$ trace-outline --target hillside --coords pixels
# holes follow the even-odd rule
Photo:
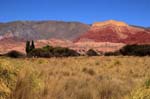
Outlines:
[[[41,47],[48,45],[55,46],[67,47],[71,49],[75,50],[80,53],[83,54],[90,49],[93,49],[97,51],[98,52],[104,52],[115,51],[119,49],[125,45],[122,43],[117,43],[101,42],[79,42],[73,43],[72,41],[68,40],[52,39],[48,39],[46,40],[36,40],[35,43],[36,48]],[[6,53],[12,50],[15,50],[20,52],[25,53],[25,47],[26,43],[27,42],[18,40],[14,39],[11,39],[10,38],[6,39],[0,40],[0,54]]]
[[[74,41],[77,42],[85,41],[87,40],[99,42],[110,42],[117,43],[134,44],[143,44],[148,43],[149,45],[150,41],[150,31],[149,29],[136,26],[131,26],[123,22],[116,21],[112,20],[108,20],[110,21],[100,22],[94,23],[91,28],[88,32],[86,32]]]
[[[38,22],[30,21],[15,21],[17,22],[1,23],[0,24],[0,39],[5,38],[9,38],[9,37],[26,40],[30,40],[47,39],[51,38],[64,39],[70,39],[68,40],[74,39],[88,30],[90,26],[82,23],[76,22],[72,22],[54,21],[36,21]]]

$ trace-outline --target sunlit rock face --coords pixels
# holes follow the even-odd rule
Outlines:
[[[131,26],[123,22],[112,20],[108,20],[110,21],[98,22],[94,23],[90,29],[89,31],[82,35],[74,41],[77,42],[79,42],[87,40],[87,39],[91,41],[100,42],[108,42],[117,43],[134,44],[149,44],[150,42],[150,31],[149,29],[137,27]]]
[[[109,21],[100,22],[96,22],[92,25],[93,29],[95,27],[99,27],[109,25],[122,26],[129,26],[125,23],[120,21],[111,20],[107,20]]]

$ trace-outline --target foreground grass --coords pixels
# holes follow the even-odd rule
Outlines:
[[[45,59],[41,58],[35,59],[37,58],[13,59],[4,57],[0,57],[0,99],[150,99],[150,57],[127,57],[119,56],[117,57],[81,57],[59,58],[53,58]]]

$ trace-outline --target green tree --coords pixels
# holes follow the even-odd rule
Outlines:
[[[98,54],[95,50],[91,49],[90,49],[85,53],[89,56],[98,56]]]
[[[30,45],[30,50],[31,52],[34,48],[35,49],[34,41],[32,40],[31,47]]]
[[[52,46],[47,45],[43,47],[44,50],[52,52],[53,48]]]
[[[26,41],[26,52],[27,54],[31,51],[30,46],[30,41]]]

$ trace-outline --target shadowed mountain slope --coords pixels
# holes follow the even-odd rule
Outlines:
[[[53,21],[42,21],[38,22],[30,21],[15,21],[17,22],[1,23],[0,24],[0,39],[5,38],[14,37],[19,39],[30,40],[35,39],[33,40],[44,39],[54,38],[61,39],[67,39],[71,40],[74,39],[88,30],[89,30],[90,26],[82,23],[76,22],[71,22]]]

